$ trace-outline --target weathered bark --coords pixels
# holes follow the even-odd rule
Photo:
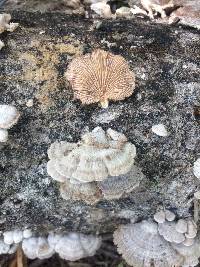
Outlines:
[[[152,216],[159,204],[176,211],[178,215],[188,216],[192,211],[192,204],[191,200],[200,182],[193,176],[192,167],[200,151],[199,138],[200,78],[199,62],[200,58],[200,35],[196,30],[152,24],[141,19],[131,21],[127,20],[102,21],[100,29],[94,29],[92,20],[59,14],[45,14],[22,12],[14,12],[12,16],[21,26],[13,33],[6,33],[1,36],[6,45],[0,53],[0,103],[14,104],[21,111],[21,117],[17,125],[9,130],[9,142],[0,147],[0,199],[1,203],[0,218],[0,231],[27,226],[42,231],[52,229],[76,230],[84,232],[110,232],[120,223],[127,222],[130,217],[136,220]],[[50,178],[46,173],[47,150],[51,143],[57,140],[78,141],[82,133],[87,129],[92,129],[97,126],[101,126],[105,129],[110,127],[124,133],[137,148],[137,164],[141,167],[146,178],[139,188],[122,199],[114,201],[103,201],[94,206],[87,205],[82,202],[65,201],[60,196],[58,183]],[[110,104],[109,109],[103,110],[97,105],[84,106],[78,101],[73,100],[73,94],[65,82],[64,73],[71,59],[80,54],[92,51],[96,48],[101,48],[124,56],[136,74],[137,84],[134,94],[126,100]],[[151,132],[151,126],[158,123],[164,123],[171,134],[167,137],[160,137]],[[28,99],[34,99],[34,107],[26,107]]]

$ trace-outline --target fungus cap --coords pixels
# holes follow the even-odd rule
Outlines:
[[[144,177],[144,176],[139,167],[133,165],[131,170],[127,173],[123,175],[111,177],[109,177],[105,180],[97,183],[105,199],[118,199],[124,195],[124,194],[132,192],[135,188],[139,186],[140,182]]]
[[[60,257],[66,260],[75,261],[82,258],[90,256],[93,256],[99,248],[101,244],[101,239],[95,236],[89,235],[85,235],[78,233],[72,232],[68,234],[61,237],[57,243],[55,247],[55,251],[59,254]]]
[[[165,214],[164,210],[161,210],[157,212],[154,214],[154,220],[159,223],[164,223],[165,221]]]
[[[180,243],[182,243],[185,239],[185,235],[176,231],[176,223],[174,222],[169,222],[167,221],[163,223],[158,225],[158,231],[161,236],[163,236],[164,239],[169,242]]]
[[[170,244],[161,237],[158,232],[156,223],[147,221],[143,221],[135,224],[129,224],[121,227],[114,232],[114,242],[118,248],[118,252],[122,254],[123,258],[126,260],[129,265],[134,266],[148,267],[152,265],[158,267],[170,267],[174,265],[181,265],[183,258],[172,248]]]
[[[73,184],[72,184],[69,180],[64,183],[62,183],[60,189],[61,195],[64,199],[68,200],[72,199],[73,200],[80,200],[84,201],[88,204],[94,204],[100,200],[101,196],[101,194],[98,188],[94,182],[89,183]]]
[[[51,160],[48,164],[48,172],[52,178],[63,182],[65,180],[70,179],[73,181],[78,181],[84,183],[95,181],[101,181],[107,179],[108,176],[117,176],[125,174],[130,171],[133,165],[136,154],[136,149],[134,145],[126,141],[124,135],[115,131],[111,130],[106,134],[99,126],[91,132],[83,135],[82,140],[78,145],[72,144],[72,152],[67,150],[66,155],[63,155],[62,147],[60,144],[60,152],[58,143],[51,145],[48,153]],[[53,153],[55,146],[57,150]]]
[[[18,120],[20,115],[16,108],[14,106],[8,105],[0,105],[0,128],[4,129],[8,129],[12,127]]]
[[[55,252],[54,250],[49,244],[46,238],[42,237],[29,237],[31,238],[24,239],[22,242],[22,248],[24,252],[24,253],[29,259],[33,259],[37,258],[42,259],[50,258]]]
[[[4,42],[0,40],[0,50],[5,46]]]
[[[159,136],[166,137],[169,135],[167,130],[165,126],[166,125],[160,124],[156,124],[158,125],[153,125],[152,127],[152,131],[157,135]]]
[[[200,179],[200,158],[199,158],[194,162],[193,171],[194,175],[199,179]]]
[[[5,129],[0,129],[0,144],[2,142],[3,143],[8,141],[8,131]]]
[[[98,49],[91,53],[79,57],[72,60],[66,73],[66,78],[70,83],[74,92],[75,99],[80,99],[83,104],[88,104],[100,102],[105,109],[108,105],[108,101],[111,100],[115,101],[122,100],[130,96],[133,92],[135,85],[135,77],[134,73],[130,70],[128,64],[122,56],[112,54],[112,53]]]

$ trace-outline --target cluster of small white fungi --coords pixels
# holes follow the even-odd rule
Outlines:
[[[24,231],[18,230],[4,232],[3,236],[0,240],[0,254],[11,254],[16,252],[20,244],[25,255],[30,259],[37,259],[35,258],[43,259],[50,258],[53,254],[58,253],[60,257],[66,260],[75,261],[85,257],[93,256],[101,245],[101,238],[93,235],[85,235],[80,233],[72,232],[65,234],[57,234],[51,233],[46,237],[36,236],[32,236],[32,231],[29,229],[25,229]]]
[[[79,143],[57,142],[52,144],[48,151],[48,155],[50,160],[47,165],[47,171],[50,176],[61,183],[61,194],[64,199],[83,200],[88,203],[92,204],[98,201],[102,198],[109,199],[113,199],[120,198],[123,194],[128,193],[138,186],[143,176],[143,175],[140,169],[134,165],[134,159],[136,155],[136,149],[134,145],[128,141],[124,134],[118,132],[111,129],[109,129],[105,132],[101,127],[97,127],[91,132],[84,134],[80,142]]]
[[[191,218],[175,220],[175,214],[168,210],[161,210],[154,215],[154,219],[156,222],[145,220],[139,223],[125,225],[120,227],[114,233],[114,242],[117,246],[119,251],[130,266],[136,266],[147,267],[151,265],[158,267],[166,267],[177,266],[192,267],[198,265],[198,259],[200,256],[200,239],[197,233],[197,227],[195,223]]]

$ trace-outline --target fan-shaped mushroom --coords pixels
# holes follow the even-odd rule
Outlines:
[[[60,192],[62,197],[67,200],[71,199],[74,200],[82,200],[89,204],[94,204],[100,200],[101,198],[101,193],[97,186],[95,182],[88,183],[74,184],[73,184],[68,180],[61,184]]]
[[[98,186],[102,192],[104,196],[105,199],[119,199],[122,195],[126,193],[130,193],[135,188],[139,186],[140,182],[144,177],[144,176],[140,169],[134,165],[133,165],[132,169],[127,173],[126,174],[115,177],[107,177],[109,178],[103,181],[99,182],[98,181]]]
[[[163,267],[180,266],[184,258],[172,248],[170,244],[166,241],[159,235],[156,223],[147,221],[143,221],[135,224],[129,224],[121,227],[114,232],[114,243],[117,245],[119,253],[121,253],[129,265],[133,266],[148,267],[152,265],[158,267]]]
[[[63,151],[59,152],[61,156],[58,156],[55,152],[54,157],[52,152],[52,146],[55,147],[55,144],[53,144],[48,152],[51,160],[48,164],[48,172],[53,178],[62,182],[66,179],[74,179],[84,183],[95,181],[101,181],[105,179],[109,176],[117,176],[122,175],[126,173],[131,170],[136,154],[136,149],[134,145],[126,141],[125,140],[124,136],[116,133],[115,137],[111,137],[111,133],[107,132],[106,136],[100,127],[96,127],[92,132],[82,136],[82,141],[77,145],[72,144],[69,150],[66,149],[66,155],[63,155]],[[58,143],[56,144],[57,148],[58,148]],[[102,137],[103,133],[105,135]]]
[[[130,96],[133,92],[135,85],[135,77],[134,73],[130,70],[128,64],[122,56],[112,54],[112,53],[98,49],[91,53],[74,59],[70,64],[68,69],[66,73],[66,78],[70,83],[74,92],[75,99],[80,99],[83,104],[88,104],[100,102],[103,108],[108,107],[109,100],[117,101],[122,100]]]
[[[37,258],[42,259],[50,258],[55,252],[53,247],[50,246],[46,238],[44,237],[31,237],[27,239],[24,239],[22,243],[22,248],[25,254],[29,259],[33,259]]]
[[[182,265],[184,267],[191,267],[195,266],[199,263],[198,259],[200,256],[200,242],[199,237],[195,239],[194,243],[190,246],[186,246],[183,244],[178,244],[172,243],[173,248],[184,257],[184,261]]]
[[[55,250],[59,255],[62,258],[66,260],[75,261],[82,258],[90,256],[93,256],[99,248],[101,244],[101,239],[95,236],[91,235],[84,235],[80,233],[76,233],[72,232],[59,238],[58,241],[55,246]]]

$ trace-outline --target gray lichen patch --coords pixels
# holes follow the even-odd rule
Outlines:
[[[80,231],[90,233],[98,231],[102,233],[112,231],[119,224],[127,221],[134,213],[134,219],[147,218],[154,214],[158,204],[163,203],[166,208],[173,208],[177,210],[178,215],[189,215],[192,197],[200,183],[193,173],[193,164],[199,156],[199,125],[194,114],[194,108],[200,106],[199,99],[199,66],[200,44],[198,31],[151,24],[140,19],[128,22],[124,20],[104,21],[99,29],[91,30],[92,21],[78,17],[68,16],[60,14],[35,14],[24,12],[16,12],[12,14],[13,21],[18,21],[21,27],[11,35],[4,35],[2,39],[7,46],[0,52],[0,85],[1,91],[0,100],[2,104],[11,104],[17,107],[21,114],[20,121],[9,130],[10,137],[8,143],[1,145],[0,172],[0,197],[1,207],[0,216],[0,230],[9,230],[17,227],[21,230],[24,226],[41,231],[48,231],[54,229]],[[51,143],[64,140],[77,143],[84,132],[100,125],[105,131],[108,127],[109,120],[109,127],[124,133],[130,142],[135,144],[137,148],[137,155],[136,162],[146,177],[137,190],[118,200],[102,201],[92,207],[83,203],[64,200],[60,197],[58,185],[47,175],[46,166],[48,159],[47,150]],[[96,105],[83,107],[78,101],[73,100],[73,95],[69,87],[65,84],[64,73],[70,61],[79,54],[91,53],[97,47],[113,53],[122,55],[129,63],[131,69],[136,71],[136,86],[135,91],[131,97],[122,102],[111,103],[107,111],[109,117],[106,121],[107,115]],[[152,125],[163,123],[171,134],[164,138],[153,134],[151,130]],[[100,41],[104,38],[117,46],[109,47]],[[33,99],[35,104],[31,107],[26,107],[27,99]],[[189,63],[198,68],[189,70],[183,66]],[[96,220],[94,209],[99,210],[101,215]],[[123,216],[124,209],[130,211],[129,215]],[[40,35],[41,30],[46,33]]]

